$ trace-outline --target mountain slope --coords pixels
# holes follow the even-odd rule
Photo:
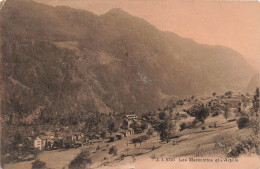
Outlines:
[[[257,87],[260,88],[260,74],[258,73],[259,74],[255,74],[250,81],[246,89],[246,93],[247,92],[251,94],[255,94],[254,93]]]
[[[43,119],[55,119],[58,115],[68,118],[73,114],[79,112],[98,111],[102,112],[117,111],[130,111],[153,110],[173,97],[184,97],[194,95],[205,95],[214,92],[223,92],[227,90],[243,90],[255,72],[245,61],[241,55],[231,49],[220,46],[213,46],[198,44],[189,39],[182,38],[173,33],[160,31],[141,18],[134,17],[119,9],[113,9],[104,15],[98,16],[90,12],[64,7],[53,7],[37,3],[32,1],[8,0],[1,11],[1,24],[2,70],[4,93],[2,104],[2,111],[6,114],[12,112],[26,120],[32,120],[31,116]]]

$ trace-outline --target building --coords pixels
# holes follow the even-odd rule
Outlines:
[[[72,140],[73,142],[72,137],[70,134],[64,134],[63,139],[63,146],[64,148],[68,148],[72,147]]]
[[[126,115],[126,118],[131,120],[134,119],[138,119],[138,117],[136,115],[132,114],[130,115]]]
[[[123,129],[129,129],[131,124],[136,121],[138,121],[138,117],[136,115],[132,114],[130,115],[126,115],[126,116],[123,121],[122,126]]]
[[[124,137],[130,136],[131,134],[129,130],[123,129],[118,132],[121,133],[122,133]]]
[[[36,137],[34,140],[34,148],[36,149],[43,150],[42,141],[43,140],[39,137]]]
[[[130,128],[128,129],[122,129],[117,132],[123,135],[121,136],[123,137],[127,137],[133,134],[134,134],[134,129]]]
[[[116,133],[116,136],[117,140],[121,140],[124,136],[124,134],[122,133]]]
[[[128,130],[131,136],[131,134],[134,134],[134,129],[130,128]]]

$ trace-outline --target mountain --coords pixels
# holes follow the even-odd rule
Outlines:
[[[250,81],[246,89],[246,93],[247,92],[251,94],[255,94],[254,93],[257,87],[260,88],[260,73],[258,73],[254,75]]]
[[[213,91],[219,93],[229,90],[243,90],[255,72],[246,62],[240,54],[233,50],[222,46],[213,46],[197,43],[190,39],[183,38],[174,33],[161,31],[141,18],[135,17],[120,9],[112,9],[105,14],[99,16],[88,11],[73,9],[65,6],[53,7],[27,0],[8,0],[0,12],[1,18],[1,43],[3,92],[2,107],[2,113],[8,115],[11,111],[14,116],[29,121],[36,117],[43,119],[55,119],[60,116],[68,118],[76,113],[83,112],[135,111],[152,110],[166,103],[169,99],[190,96],[210,95]]]

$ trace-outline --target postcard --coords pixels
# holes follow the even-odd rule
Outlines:
[[[157,169],[221,169],[225,168],[244,169],[260,169],[260,111],[259,107],[260,67],[260,1],[194,0],[0,0],[0,7],[1,105],[1,136],[0,169]]]

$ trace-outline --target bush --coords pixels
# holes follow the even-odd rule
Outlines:
[[[118,150],[117,150],[116,146],[113,146],[109,148],[109,152],[107,153],[112,154],[116,155]]]
[[[184,122],[181,124],[180,125],[180,131],[182,131],[188,128],[187,124]]]
[[[240,117],[242,118],[238,119],[237,124],[239,129],[241,129],[247,127],[249,123],[249,118],[247,117]]]
[[[46,169],[46,163],[42,161],[41,161],[38,159],[36,160],[32,163],[32,169]]]

